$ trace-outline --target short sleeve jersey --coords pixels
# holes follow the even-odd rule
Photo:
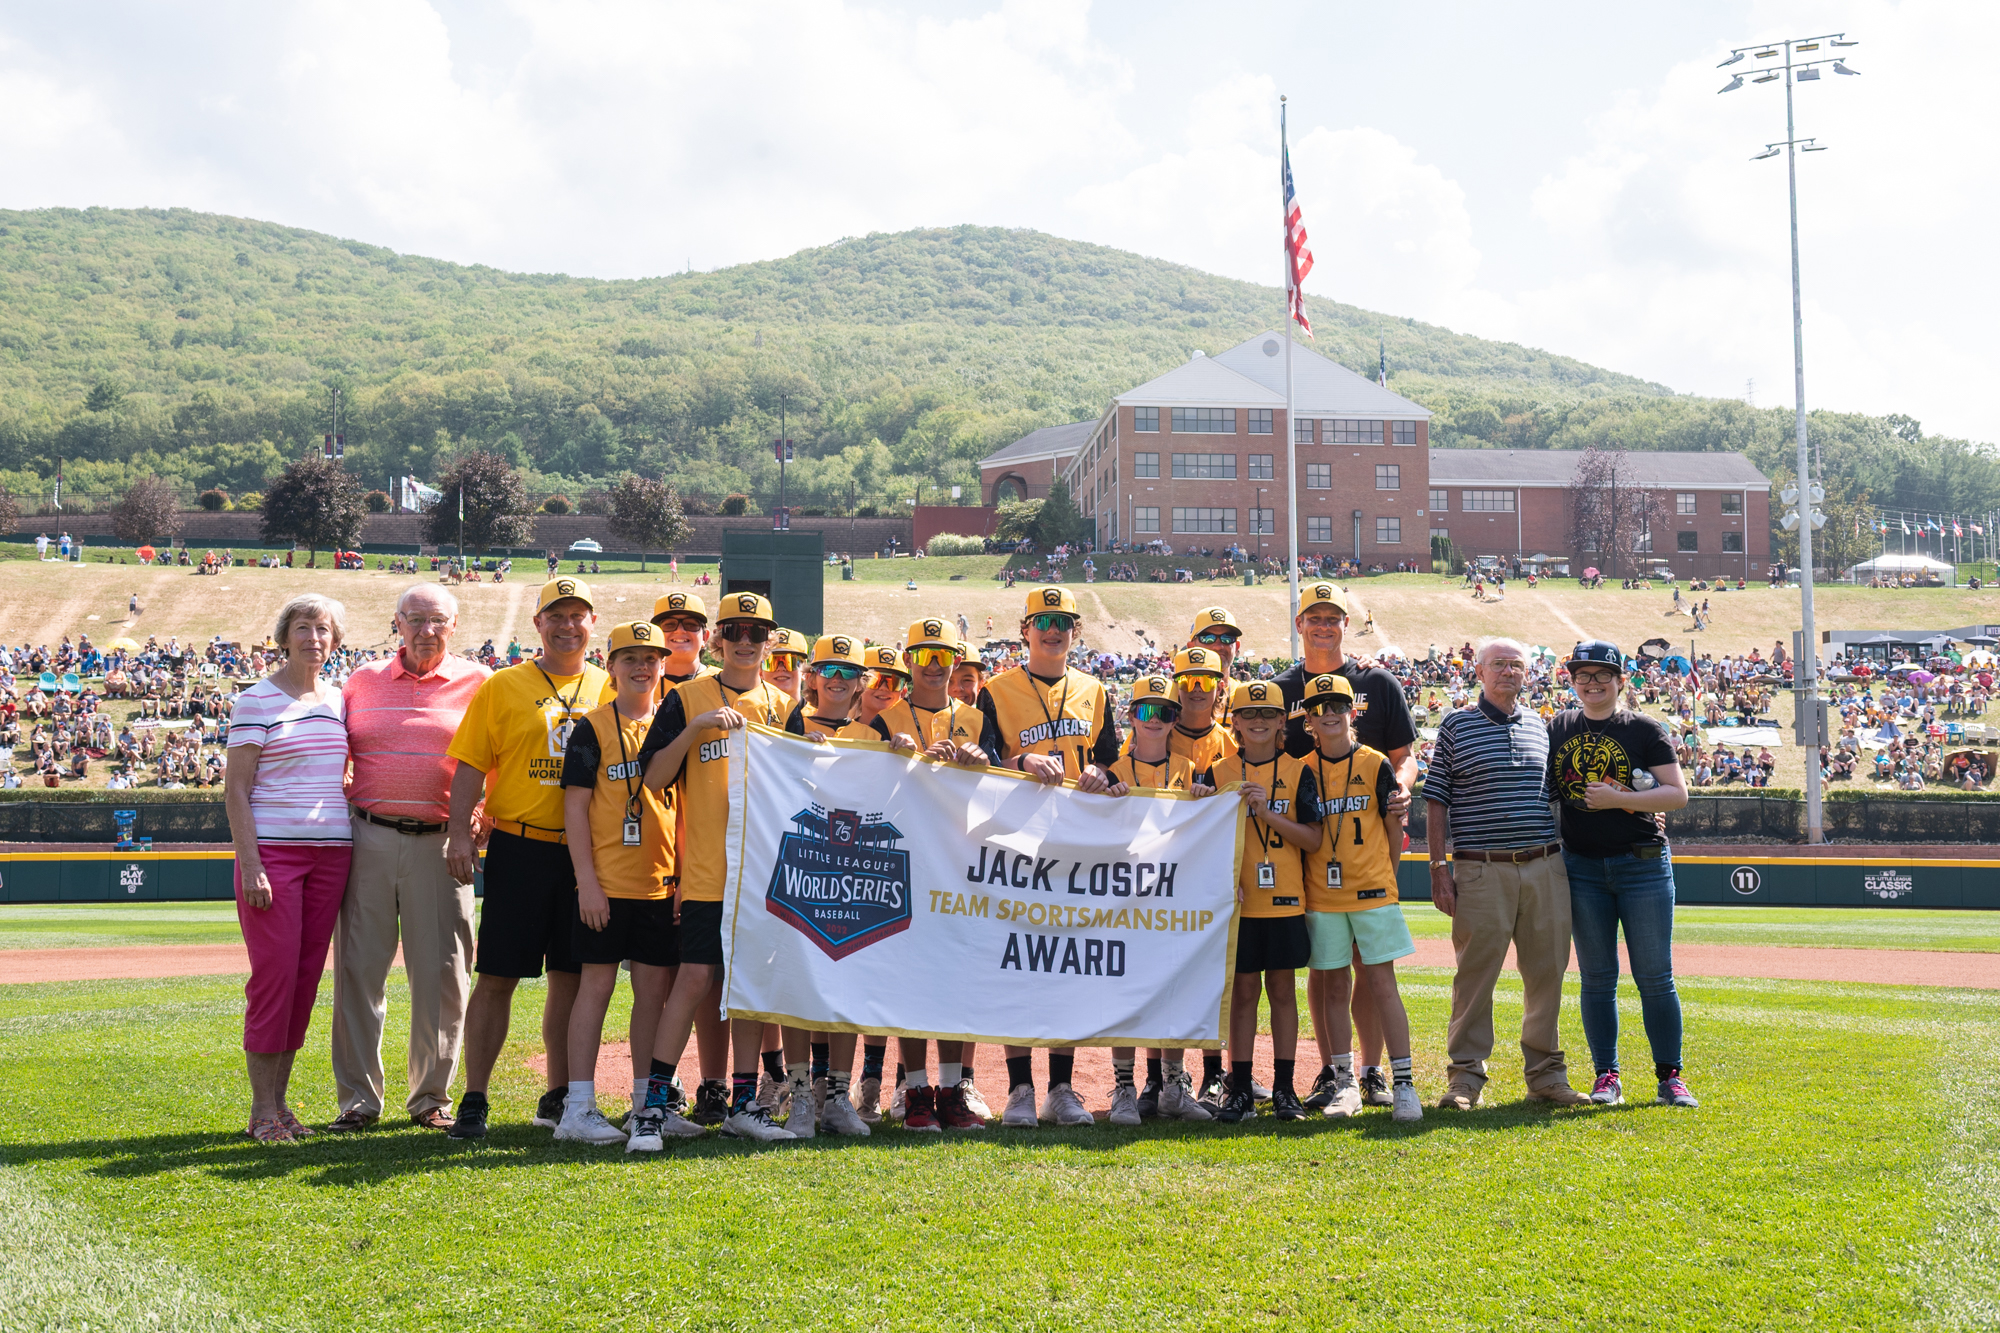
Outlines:
[[[1066,669],[1061,678],[1049,682],[1028,672],[1025,667],[1015,667],[994,676],[981,693],[979,708],[984,717],[982,744],[997,763],[1032,754],[1053,755],[1063,759],[1065,779],[1081,778],[1084,766],[1093,763],[1106,767],[1119,757],[1120,739],[1102,683],[1075,669]]]
[[[1141,761],[1128,751],[1107,769],[1113,783],[1124,783],[1131,787],[1185,792],[1191,789],[1195,779],[1195,769],[1185,756],[1171,751],[1165,760],[1154,762]]]
[[[588,664],[576,675],[553,675],[533,660],[497,671],[484,682],[473,697],[446,753],[486,773],[487,816],[509,832],[514,823],[556,833],[563,829],[562,764],[570,734],[589,712],[615,695],[615,687],[605,670]]]
[[[1602,722],[1592,722],[1577,708],[1558,713],[1549,723],[1549,789],[1558,803],[1561,835],[1566,846],[1582,855],[1601,857],[1622,854],[1635,844],[1664,842],[1666,838],[1663,816],[1656,812],[1645,813],[1623,810],[1589,810],[1583,797],[1587,786],[1601,782],[1632,791],[1635,773],[1678,761],[1663,723],[1649,716],[1621,710]]]
[[[1243,810],[1243,837],[1239,868],[1239,885],[1245,894],[1240,915],[1247,917],[1283,917],[1304,913],[1303,855],[1260,818],[1252,815],[1246,804]],[[1250,764],[1240,753],[1220,761],[1210,772],[1210,784],[1219,789],[1233,783],[1254,782],[1266,787],[1268,807],[1286,818],[1309,825],[1320,823],[1319,802],[1313,772],[1297,758],[1281,753],[1273,760]],[[1268,886],[1259,885],[1259,865],[1267,861],[1273,867],[1274,883]]]
[[[1317,912],[1359,911],[1398,903],[1397,870],[1401,852],[1400,821],[1391,829],[1384,806],[1399,787],[1393,768],[1379,751],[1358,745],[1346,755],[1333,759],[1317,753],[1303,762],[1311,770],[1319,795],[1324,827],[1320,849],[1305,855],[1306,910]]]
[[[589,817],[592,866],[607,898],[656,900],[671,897],[674,891],[676,846],[672,787],[657,795],[646,790],[639,757],[652,718],[625,718],[616,714],[615,703],[608,703],[591,712],[572,733],[565,753],[562,786],[592,789]],[[640,822],[639,845],[626,846],[624,839],[625,822],[634,817]]]
[[[680,843],[677,860],[680,892],[684,901],[721,902],[727,870],[727,853],[723,833],[728,817],[728,760],[734,748],[743,745],[740,733],[713,726],[699,731],[691,743],[679,773],[668,778],[679,786]],[[772,727],[779,726],[792,705],[788,697],[762,680],[741,694],[724,685],[719,674],[698,676],[677,688],[655,714],[641,749],[641,768],[686,731],[690,719],[725,705],[743,714],[750,722]]]
[[[879,718],[873,722],[865,723],[853,718],[829,719],[818,716],[801,707],[793,710],[784,725],[784,730],[793,735],[805,736],[822,735],[832,739],[877,741],[891,739],[891,735]]]
[[[1186,757],[1196,772],[1206,771],[1225,758],[1237,753],[1238,747],[1233,732],[1221,722],[1213,722],[1206,731],[1198,735],[1189,733],[1177,725],[1170,734],[1169,745],[1172,753]]]
[[[983,717],[976,708],[949,697],[943,710],[920,709],[906,698],[898,701],[879,715],[878,719],[892,739],[897,734],[910,734],[925,748],[942,740],[969,747],[977,747],[983,728]]]
[[[1342,666],[1332,673],[1348,681],[1358,702],[1353,731],[1362,744],[1383,753],[1414,744],[1418,733],[1401,685],[1395,676],[1381,667],[1362,669],[1350,660],[1344,660]],[[1286,752],[1303,757],[1311,755],[1316,743],[1306,729],[1304,714],[1299,711],[1309,677],[1301,661],[1277,675],[1276,680],[1287,703],[1289,716],[1285,744]]]

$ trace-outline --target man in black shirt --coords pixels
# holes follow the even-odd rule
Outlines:
[[[1549,786],[1558,803],[1571,902],[1573,934],[1580,976],[1582,1020],[1597,1074],[1590,1100],[1607,1106],[1623,1101],[1618,1059],[1618,934],[1622,925],[1659,1085],[1655,1104],[1692,1108],[1698,1105],[1681,1075],[1682,1015],[1672,970],[1674,881],[1662,813],[1686,806],[1688,796],[1670,739],[1659,720],[1618,708],[1618,695],[1624,681],[1623,657],[1615,643],[1590,641],[1577,644],[1567,665],[1581,707],[1560,712],[1550,721]]]

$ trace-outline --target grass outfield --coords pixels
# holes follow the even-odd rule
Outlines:
[[[1675,938],[1683,943],[1988,952],[2000,952],[2000,913],[1977,911],[1921,911],[1902,909],[1831,909],[1734,906],[1677,908]],[[0,950],[232,943],[241,938],[234,906],[228,903],[0,905]],[[1413,903],[1403,909],[1414,936],[1449,938],[1449,920],[1427,904]]]
[[[272,1148],[241,1140],[240,982],[206,978],[0,988],[0,1327],[439,1328],[767,1327],[775,1317],[835,1329],[928,1326],[1022,1329],[1169,1327],[1424,1328],[1673,1326],[1687,1329],[1985,1327],[1999,1317],[1995,1023],[2000,997],[1982,993],[1749,981],[1688,984],[1689,1062],[1702,1110],[1549,1111],[1521,1104],[1518,1070],[1497,1068],[1491,1109],[1399,1127],[1378,1111],[1355,1123],[1011,1132],[944,1138],[884,1130],[868,1140],[754,1149],[710,1137],[650,1160],[557,1143],[523,1123],[538,1088],[517,1042],[502,1060],[494,1137],[471,1145],[408,1128]],[[1438,1095],[1448,978],[1424,971],[1407,978],[1424,1094]],[[322,1008],[295,1077],[310,1118],[331,1112]],[[1519,1021],[1518,986],[1501,983],[1501,1030]],[[1573,1007],[1564,1034],[1580,1047]]]

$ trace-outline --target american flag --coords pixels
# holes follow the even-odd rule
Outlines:
[[[1285,251],[1287,259],[1287,294],[1291,316],[1310,340],[1314,336],[1303,305],[1302,282],[1311,270],[1314,262],[1295,192],[1288,148],[1281,123],[1281,153],[1283,200],[1285,224]]]
[[[1962,537],[1963,533],[1959,521],[1954,518],[1952,525],[1952,530],[1955,537]]]

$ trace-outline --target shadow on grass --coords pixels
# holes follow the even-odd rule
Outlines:
[[[1132,1130],[1100,1122],[1093,1128],[990,1129],[946,1134],[913,1132],[881,1125],[867,1138],[823,1136],[812,1140],[759,1145],[711,1134],[700,1140],[672,1140],[660,1154],[627,1154],[618,1145],[602,1148],[553,1140],[548,1131],[523,1124],[495,1126],[484,1141],[457,1141],[435,1131],[398,1127],[341,1136],[320,1135],[304,1143],[258,1144],[237,1132],[206,1132],[0,1145],[0,1164],[16,1166],[61,1163],[81,1165],[86,1175],[109,1180],[139,1179],[192,1169],[221,1179],[255,1182],[305,1177],[310,1184],[341,1187],[378,1183],[398,1177],[456,1170],[490,1171],[624,1161],[642,1167],[651,1158],[697,1161],[771,1153],[927,1153],[971,1146],[1025,1154],[1054,1148],[1104,1154],[1151,1143],[1201,1150],[1242,1143],[1306,1142],[1333,1148],[1346,1139],[1365,1143],[1412,1140],[1442,1129],[1492,1132],[1594,1115],[1609,1108],[1558,1108],[1523,1100],[1464,1113],[1429,1110],[1422,1122],[1398,1124],[1385,1113],[1337,1121],[1315,1116],[1283,1123],[1267,1115],[1237,1124],[1152,1123]]]

